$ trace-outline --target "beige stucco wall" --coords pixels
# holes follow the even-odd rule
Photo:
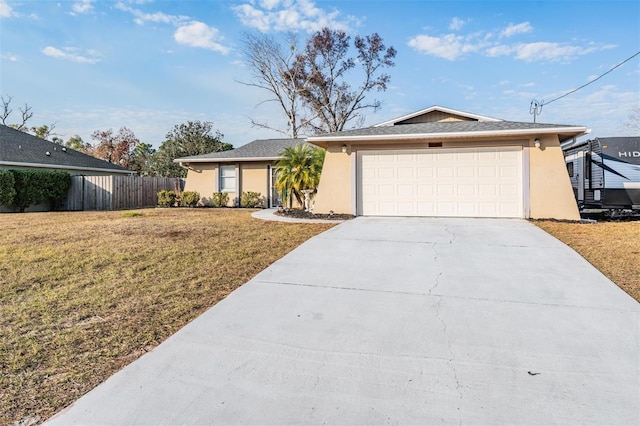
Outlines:
[[[517,144],[523,145],[528,154],[522,157],[530,163],[523,167],[523,174],[529,172],[529,177],[524,179],[524,184],[529,186],[523,190],[529,194],[525,199],[525,212],[528,211],[531,218],[550,218],[570,220],[579,220],[580,216],[574,196],[557,135],[538,138],[542,141],[541,150],[534,147],[534,139],[517,141],[509,140],[495,141],[461,140],[444,142],[444,148],[479,146],[494,146],[498,144],[510,145]],[[317,193],[315,199],[315,213],[345,213],[356,214],[352,201],[354,166],[355,162],[351,158],[357,154],[351,151],[350,143],[346,154],[341,152],[342,142],[329,144]],[[398,148],[424,147],[424,144],[416,143],[414,144],[400,144]],[[375,149],[374,145],[369,145],[366,149]],[[378,145],[390,147],[389,143]]]
[[[234,206],[239,203],[242,192],[249,192],[247,191],[259,192],[265,199],[265,203],[269,192],[269,173],[268,168],[269,162],[262,162],[258,163],[252,162],[250,163],[241,163],[236,165],[236,192],[228,192],[229,196],[228,206]],[[219,168],[220,164],[216,163],[190,163],[185,186],[185,191],[198,191],[201,197],[201,205],[211,206],[211,195],[219,190]],[[231,165],[231,163],[223,163],[226,165]]]
[[[204,163],[195,163],[190,166],[188,171],[184,191],[195,191],[199,193],[201,198],[200,204],[211,206],[211,196],[213,192],[217,192],[218,184],[218,164]],[[234,198],[230,193],[230,199]]]
[[[245,164],[241,164],[240,168],[241,172],[241,192],[256,192],[260,193],[266,203],[269,192],[269,171],[268,167],[269,163],[247,163]]]
[[[336,213],[356,214],[352,210],[352,156],[357,155],[348,149],[346,154],[341,151],[342,143],[334,143],[327,147],[320,181],[315,199],[314,213],[328,213],[332,211]]]
[[[563,153],[557,136],[539,137],[541,144],[540,148],[534,148],[534,138],[530,140],[529,155],[530,179],[529,186],[529,197],[530,217],[536,219],[544,219],[549,218],[569,220],[580,220],[578,207],[576,203],[569,176],[567,172]]]

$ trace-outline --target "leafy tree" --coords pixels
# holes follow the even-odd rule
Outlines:
[[[125,127],[119,129],[118,133],[114,135],[112,129],[104,130],[96,130],[91,136],[93,139],[98,141],[97,145],[88,144],[86,151],[91,155],[122,167],[127,168],[130,166],[132,153],[134,149],[140,142],[132,131]]]
[[[382,68],[395,66],[393,59],[396,55],[396,50],[392,47],[386,48],[381,37],[377,33],[364,37],[356,36],[354,42],[356,57],[349,56],[350,37],[343,31],[325,28],[315,34],[308,40],[303,54],[297,56],[294,71],[304,102],[314,115],[309,124],[315,132],[339,132],[352,120],[364,120],[363,111],[369,109],[376,110],[382,105],[379,100],[366,101],[366,95],[373,90],[385,91],[391,76],[381,73]],[[361,82],[356,88],[352,88],[350,73],[358,64],[362,71]]]
[[[50,125],[43,125],[36,127],[31,127],[30,130],[36,137],[47,140],[51,137],[54,138],[51,140],[57,143],[61,143],[62,141],[54,132],[55,127],[55,123]]]
[[[287,205],[291,207],[292,197],[295,197],[299,204],[303,204],[303,190],[315,190],[319,183],[326,150],[303,143],[285,149],[281,155],[282,157],[276,165],[278,172],[276,182],[276,189],[283,194],[283,198],[287,200]]]
[[[153,176],[157,173],[153,169],[153,157],[156,151],[150,144],[144,143],[139,143],[133,150],[131,157],[129,166],[130,170],[136,171],[139,176]]]
[[[71,137],[65,142],[65,146],[69,148],[73,149],[77,151],[84,152],[87,150],[88,146],[79,135],[75,135]]]
[[[205,154],[233,149],[233,145],[220,141],[223,136],[221,132],[217,130],[213,131],[213,123],[207,121],[203,122],[196,120],[174,126],[174,128],[166,134],[165,140],[160,146],[158,151],[153,156],[152,165],[154,170],[157,175],[167,177],[186,177],[187,171],[178,164],[174,163],[173,160],[181,157]]]
[[[277,131],[292,138],[297,138],[304,125],[303,118],[300,111],[302,104],[298,88],[298,79],[296,75],[294,66],[296,58],[300,53],[297,39],[294,33],[287,33],[284,42],[284,47],[275,36],[256,33],[245,33],[242,40],[242,53],[245,63],[252,72],[251,82],[240,82],[243,84],[263,89],[270,93],[273,97],[264,102],[274,102],[278,105],[287,118],[288,126],[287,131],[272,127],[265,123],[250,119],[253,126]]]

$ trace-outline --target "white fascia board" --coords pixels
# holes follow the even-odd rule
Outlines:
[[[274,161],[279,160],[283,157],[277,156],[279,157],[248,157],[226,158],[207,158],[185,159],[176,159],[172,161],[175,163],[213,163],[236,162],[247,162],[270,161]]]
[[[428,108],[408,114],[407,115],[390,120],[375,125],[372,127],[380,127],[393,125],[398,122],[402,121],[421,115],[435,111],[439,111],[447,113],[461,116],[469,118],[476,119],[480,121],[504,121],[499,119],[495,118],[461,111],[444,107],[437,106],[433,106]]]
[[[60,165],[56,165],[36,163],[12,162],[4,161],[0,161],[0,165],[6,166],[25,167],[39,168],[56,169],[72,170],[85,171],[91,171],[112,173],[125,174],[134,174],[136,171],[124,170],[104,169],[100,168],[86,167],[74,166]]]
[[[379,135],[342,136],[324,137],[319,136],[308,138],[308,142],[312,143],[319,142],[339,142],[362,141],[406,140],[425,139],[442,139],[461,138],[498,136],[502,137],[507,136],[517,136],[546,134],[575,133],[577,137],[583,134],[587,131],[586,127],[558,127],[554,128],[522,129],[495,131],[448,132],[438,133],[397,134]]]

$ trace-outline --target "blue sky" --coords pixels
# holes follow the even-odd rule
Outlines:
[[[533,121],[529,111],[531,100],[548,101],[592,80],[640,50],[640,4],[637,0],[577,1],[415,1],[369,0],[343,1],[279,0],[199,1],[132,0],[110,1],[0,0],[0,94],[13,97],[14,109],[27,102],[33,109],[32,125],[56,123],[56,131],[64,140],[77,133],[87,142],[93,130],[127,126],[143,141],[158,147],[172,126],[191,120],[208,120],[224,134],[224,140],[238,146],[259,138],[280,137],[277,133],[251,127],[249,116],[285,128],[283,116],[273,104],[263,102],[268,94],[236,82],[249,80],[249,73],[242,63],[239,50],[241,34],[251,29],[264,32],[297,31],[304,37],[324,26],[343,29],[352,35],[380,34],[386,43],[398,51],[387,92],[370,94],[384,103],[378,113],[367,113],[366,126],[435,105],[516,121]],[[640,102],[640,55],[583,90],[545,106],[537,122],[584,125],[592,129],[591,136],[612,136],[628,134],[622,125]]]

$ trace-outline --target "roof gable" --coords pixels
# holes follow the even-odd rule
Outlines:
[[[489,121],[493,122],[502,120],[495,118],[466,112],[439,106],[431,106],[431,107],[408,114],[376,125],[374,127],[392,126],[397,125],[423,123],[441,122],[462,121]]]
[[[306,142],[303,138],[293,139],[289,138],[287,139],[263,139],[255,140],[242,146],[232,150],[216,152],[193,156],[184,157],[175,159],[174,162],[181,162],[185,163],[194,162],[224,162],[247,161],[276,160],[281,159],[280,155],[285,148],[291,147]]]
[[[397,142],[411,140],[438,140],[454,138],[483,138],[506,137],[524,137],[545,134],[557,134],[561,142],[565,140],[579,136],[587,132],[586,127],[582,126],[508,121],[499,120],[495,121],[461,121],[433,122],[371,127],[344,131],[310,137],[307,142],[326,148],[328,142],[384,141]]]
[[[91,156],[12,128],[4,125],[0,125],[0,166],[11,167],[30,167],[54,169],[63,169],[83,171],[96,171],[129,174],[133,172],[119,166]]]

